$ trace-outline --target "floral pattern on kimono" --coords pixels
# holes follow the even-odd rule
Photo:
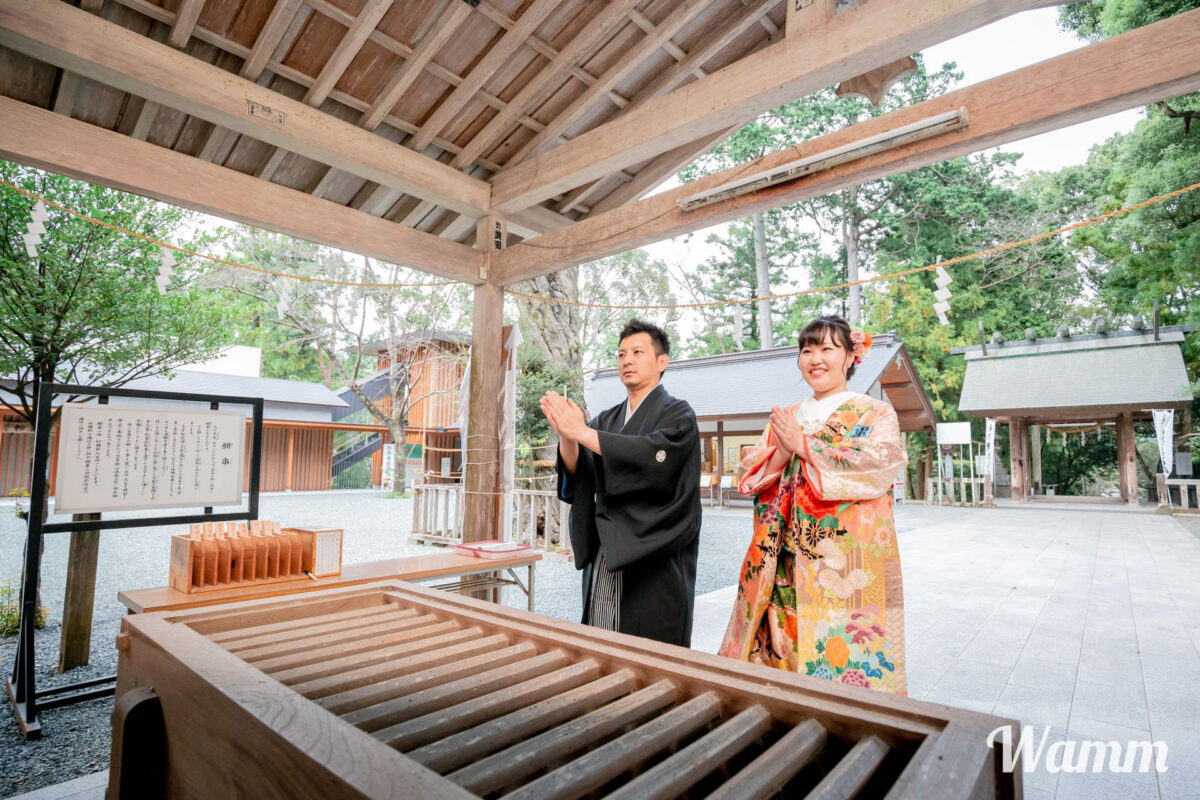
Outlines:
[[[755,497],[754,534],[742,568],[736,602],[719,654],[846,684],[906,694],[902,577],[889,489],[906,462],[895,411],[887,403],[856,394],[837,408],[816,434],[805,434],[802,449],[780,471],[768,473],[766,468],[777,447],[770,425],[739,465],[739,492]]]

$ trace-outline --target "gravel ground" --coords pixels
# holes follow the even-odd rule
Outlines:
[[[117,660],[113,642],[125,610],[116,599],[117,591],[164,585],[167,581],[170,536],[181,531],[178,526],[104,531],[101,537],[90,664],[59,676],[56,669],[70,534],[47,535],[42,564],[42,602],[47,607],[49,623],[37,634],[36,655],[38,689],[114,674]],[[43,739],[25,743],[14,724],[0,713],[0,799],[108,768],[112,698],[107,698],[41,713]],[[270,494],[261,496],[260,517],[290,524],[330,525],[344,528],[344,563],[355,563],[445,550],[408,542],[411,502],[405,499],[388,499],[378,492]],[[732,584],[750,539],[749,509],[705,511],[696,590],[699,595]],[[550,554],[536,569],[535,611],[554,617],[578,622],[582,607],[579,573],[570,561]],[[13,504],[0,502],[0,587],[7,581],[19,588],[26,526],[16,516]],[[16,637],[0,639],[0,670],[5,678],[11,676]],[[507,588],[501,602],[524,609],[526,597],[516,588]]]

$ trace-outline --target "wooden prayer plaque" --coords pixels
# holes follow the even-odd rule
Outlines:
[[[135,785],[170,797],[409,798],[675,798],[860,797],[972,799],[1021,798],[1020,774],[1002,771],[1000,750],[988,748],[987,735],[1010,720],[831,683],[609,632],[400,582],[385,582],[199,610],[126,616],[122,621],[109,798]],[[153,756],[153,742],[164,742],[166,755]]]
[[[278,522],[253,520],[248,523],[213,523],[193,524],[189,534],[173,536],[168,583],[171,588],[189,593],[202,592],[241,586],[308,580],[341,573],[341,549],[342,531],[338,529],[280,528]]]

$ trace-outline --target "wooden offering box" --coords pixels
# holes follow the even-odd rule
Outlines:
[[[214,523],[192,524],[189,534],[173,536],[168,584],[171,588],[188,593],[227,589],[231,587],[305,580],[340,573],[342,530],[311,528],[280,528],[279,522],[254,520],[248,523]]]
[[[939,799],[1021,798],[1020,775],[1002,771],[1000,750],[987,747],[988,733],[1013,721],[825,682],[401,583],[383,583],[309,593],[301,598],[256,600],[214,609],[126,616],[122,623],[108,798],[137,790],[173,797],[372,798],[664,798],[871,797]]]

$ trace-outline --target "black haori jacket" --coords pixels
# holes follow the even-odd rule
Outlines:
[[[598,431],[602,456],[581,446],[575,475],[566,473],[560,456],[557,462],[559,498],[571,505],[570,532],[575,564],[583,574],[584,623],[588,623],[588,602],[594,561],[602,543],[609,570],[623,572],[619,631],[681,646],[690,646],[701,513],[699,486],[700,446],[696,416],[688,403],[670,396],[661,383],[645,397],[626,425],[625,401],[597,415],[588,425]]]

